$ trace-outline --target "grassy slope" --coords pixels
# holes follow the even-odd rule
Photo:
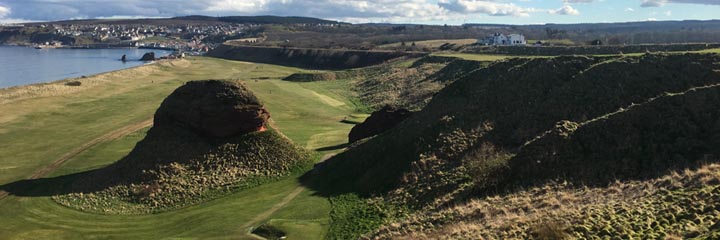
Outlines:
[[[437,48],[444,44],[448,44],[465,45],[476,43],[477,39],[470,38],[468,39],[442,39],[434,40],[418,41],[414,42],[416,46],[421,48],[425,47],[430,48]],[[400,42],[394,43],[381,45],[376,48],[382,49],[389,49],[398,47],[402,46]],[[406,42],[406,46],[411,46],[412,42]]]
[[[252,69],[255,66],[248,64],[236,64],[230,69],[225,61],[205,59],[201,60],[191,59],[173,63],[163,63],[141,68],[136,68],[120,72],[114,72],[82,79],[84,83],[80,90],[72,89],[57,89],[52,84],[30,94],[37,97],[28,99],[13,96],[13,89],[0,91],[0,99],[6,102],[0,106],[0,111],[4,115],[0,119],[1,128],[0,133],[0,152],[4,157],[0,159],[0,185],[25,178],[38,168],[48,164],[66,152],[103,134],[127,125],[150,118],[162,99],[183,82],[190,80],[210,78],[220,78]],[[184,68],[192,63],[192,68]],[[175,69],[172,65],[179,65]]]
[[[451,57],[455,57],[467,60],[480,61],[492,61],[503,60],[509,58],[514,58],[518,57],[525,58],[546,58],[551,56],[519,56],[503,55],[483,54],[461,53],[438,53],[436,54],[431,54],[434,56]],[[706,49],[708,50],[696,51],[691,53],[713,53],[720,54],[720,49]],[[624,54],[624,56],[640,56],[645,53],[632,53],[630,54]],[[607,54],[602,55],[594,55],[597,56],[616,56],[618,55]],[[687,52],[670,52],[673,53],[681,54]]]
[[[480,61],[494,61],[503,60],[509,58],[517,57],[518,56],[501,55],[479,54],[457,53],[439,53],[437,54],[432,54],[433,56],[448,57],[455,57],[467,60]]]
[[[312,148],[340,145],[346,141],[345,135],[351,126],[338,121],[352,113],[353,107],[344,98],[341,82],[299,84],[274,80],[249,80],[260,77],[280,78],[301,70],[267,65],[257,65],[198,57],[181,68],[159,65],[123,71],[90,78],[82,81],[97,80],[97,84],[83,84],[92,88],[70,94],[51,94],[58,96],[38,97],[0,106],[3,113],[0,139],[4,144],[0,148],[1,182],[6,183],[22,179],[64,153],[85,142],[106,132],[150,117],[164,97],[186,80],[214,78],[233,79],[246,79],[251,88],[265,102],[277,125],[289,137],[302,145],[308,145]],[[133,238],[150,239],[163,237],[196,239],[219,238],[250,238],[241,226],[270,208],[299,186],[296,178],[289,179],[242,191],[226,197],[176,211],[153,215],[128,216],[99,215],[80,212],[62,207],[46,196],[32,197],[11,196],[0,201],[0,239],[54,238],[63,239],[122,239]],[[316,239],[327,231],[329,202],[307,190],[271,216],[272,222],[293,236],[311,236]],[[60,176],[104,166],[124,156],[144,134],[144,130],[113,141],[101,144],[75,157],[50,176]],[[40,189],[53,186],[35,186]],[[278,87],[286,89],[280,93]]]

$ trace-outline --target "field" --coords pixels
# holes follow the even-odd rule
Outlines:
[[[23,188],[22,194],[0,195],[0,239],[154,239],[163,238],[186,239],[254,239],[249,230],[267,221],[272,225],[286,232],[290,238],[320,238],[328,230],[330,205],[327,200],[302,187],[298,182],[297,176],[235,193],[225,197],[180,210],[150,215],[101,215],[82,212],[60,206],[49,197],[49,190],[72,179],[72,174],[102,167],[124,157],[145,134],[148,121],[163,99],[174,89],[189,80],[214,79],[244,80],[271,112],[274,126],[298,144],[319,152],[318,157],[339,151],[347,140],[347,133],[352,126],[341,122],[345,117],[354,118],[356,107],[349,98],[342,81],[330,82],[297,83],[278,80],[302,69],[205,58],[190,59],[166,62],[69,81],[82,81],[79,87],[66,86],[61,82],[0,90],[0,154],[0,188],[5,190],[19,183]],[[17,182],[31,177],[38,180]]]
[[[459,53],[440,53],[436,54],[432,54],[433,56],[450,57],[454,57],[463,59],[467,60],[478,61],[495,61],[502,60],[510,58],[521,57],[519,56],[500,55],[482,54]]]
[[[418,41],[414,42],[416,45],[416,47],[423,48],[438,48],[445,44],[466,45],[476,43],[478,39],[469,38],[467,39],[444,39],[432,40]],[[401,46],[401,43],[394,43],[388,44],[378,46],[379,49],[391,49],[396,48]],[[410,46],[413,42],[406,42],[406,46]]]

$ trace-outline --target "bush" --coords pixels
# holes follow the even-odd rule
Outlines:
[[[81,86],[82,84],[82,82],[78,81],[69,81],[71,82],[66,82],[65,85],[68,86]]]

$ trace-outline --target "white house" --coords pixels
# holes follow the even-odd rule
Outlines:
[[[478,39],[478,43],[486,45],[523,45],[527,44],[527,41],[526,41],[524,36],[520,34],[511,34],[506,36],[506,35],[499,33],[495,33],[494,35],[487,37],[483,39]]]

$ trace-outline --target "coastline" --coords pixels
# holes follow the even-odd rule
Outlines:
[[[0,105],[5,105],[24,101],[24,100],[58,96],[62,95],[75,94],[91,90],[101,86],[116,83],[118,78],[131,78],[131,76],[146,75],[149,73],[160,71],[158,66],[165,65],[173,66],[178,65],[191,64],[189,59],[174,59],[172,60],[160,60],[137,66],[89,75],[84,78],[80,77],[67,78],[48,82],[27,84],[4,88],[0,88]],[[77,86],[72,86],[67,83],[76,81],[82,83]]]
[[[60,83],[65,83],[69,82],[97,77],[101,75],[115,73],[123,71],[146,67],[154,65],[159,63],[170,62],[176,60],[181,60],[179,59],[163,59],[150,62],[146,62],[145,64],[121,69],[114,70],[78,77],[73,77],[56,80],[51,81],[47,82],[35,83],[26,84],[2,88],[0,88],[0,94],[7,90],[12,90],[16,88],[18,89],[23,88],[36,86],[34,87],[40,87],[46,85],[54,85]]]
[[[70,79],[78,79],[128,69],[145,66],[165,59],[172,52],[164,50],[156,50],[132,48],[88,49],[84,50],[73,48],[56,48],[64,50],[44,49],[34,49],[30,46],[0,45],[0,54],[4,53],[8,55],[0,57],[0,63],[8,63],[0,68],[0,72],[7,72],[0,79],[0,90],[22,86],[52,83]],[[155,52],[158,60],[152,61],[141,61],[141,55],[149,52]],[[30,55],[29,60],[12,60],[13,56],[20,56],[24,54]],[[127,61],[121,61],[121,56],[128,55]]]
[[[89,44],[87,45],[81,45],[65,46],[65,45],[57,47],[47,47],[50,49],[149,49],[171,51],[179,51],[179,49],[166,47],[139,46],[116,45],[108,44]],[[1,43],[0,47],[6,46],[15,47],[29,47],[31,48],[36,46],[33,44],[27,44],[13,43],[9,44],[5,43]]]

